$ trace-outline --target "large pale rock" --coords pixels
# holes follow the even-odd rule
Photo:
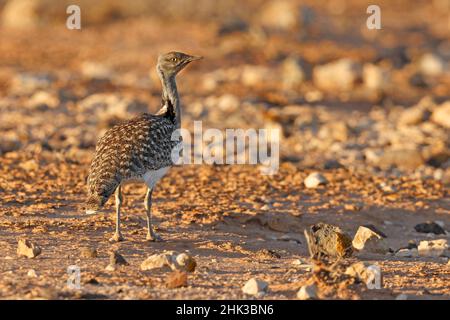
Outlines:
[[[27,239],[19,239],[18,243],[17,252],[18,256],[24,256],[28,258],[34,258],[39,255],[42,251],[40,247],[34,243]]]
[[[340,90],[347,91],[351,90],[354,86],[355,82],[361,77],[361,72],[359,64],[349,59],[341,59],[336,61],[323,65],[315,67],[313,71],[313,77],[315,85],[321,89],[329,91]]]
[[[304,185],[308,188],[316,188],[320,185],[323,185],[327,183],[328,182],[326,178],[324,176],[317,172],[312,172],[304,181]]]
[[[445,72],[445,63],[442,58],[436,55],[431,53],[427,53],[420,59],[419,64],[420,71],[424,74],[428,76],[438,76]]]
[[[187,272],[191,272],[195,271],[197,264],[195,259],[186,253],[179,254],[173,251],[168,251],[161,254],[156,254],[149,257],[141,263],[141,270],[155,270],[157,269],[166,271],[171,270],[175,270]]]
[[[259,17],[260,24],[266,27],[274,29],[286,30],[291,29],[297,26],[299,22],[300,16],[300,10],[294,2],[290,1],[282,1],[276,0],[270,2],[264,6]]]
[[[427,257],[438,257],[442,255],[448,254],[448,247],[447,240],[445,239],[439,239],[437,240],[425,241],[421,241],[418,246],[418,252],[420,256]]]
[[[353,263],[353,264],[346,268],[345,274],[355,278],[366,284],[372,283],[382,285],[382,276],[381,272],[378,272],[378,266],[373,265],[368,262],[364,261]],[[375,278],[380,277],[377,279]]]
[[[306,285],[301,287],[297,293],[297,298],[301,300],[306,300],[317,299],[317,286],[313,284],[314,285]]]
[[[264,293],[268,291],[268,283],[264,281],[255,278],[251,278],[253,279],[248,280],[242,289],[243,293],[250,295],[255,295],[253,296],[265,294]]]
[[[378,230],[373,226],[367,225],[369,226],[360,226],[357,231],[355,235],[352,243],[354,248],[360,251],[364,251],[366,252],[384,254],[388,252],[389,248],[386,242],[386,237],[383,233]]]
[[[362,75],[364,84],[368,89],[375,90],[381,90],[387,87],[389,80],[389,76],[387,71],[376,65],[372,64],[364,64],[363,69]]]
[[[38,26],[40,21],[39,17],[39,13],[42,9],[43,0],[11,0],[6,3],[1,14],[1,20],[2,26],[10,28],[18,28],[22,29],[33,28]]]
[[[431,116],[431,120],[435,123],[445,128],[450,129],[450,101],[448,101],[435,108]]]

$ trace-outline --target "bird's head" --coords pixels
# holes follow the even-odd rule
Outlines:
[[[192,56],[184,53],[178,52],[170,52],[165,54],[161,54],[158,59],[157,67],[158,71],[162,72],[166,76],[171,77],[169,76],[174,76],[191,62],[202,59],[202,56]]]

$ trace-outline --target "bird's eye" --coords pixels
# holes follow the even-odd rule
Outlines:
[[[173,62],[177,62],[179,60],[176,58],[171,58],[172,63]]]

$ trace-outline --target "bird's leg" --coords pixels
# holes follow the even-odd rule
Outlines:
[[[147,234],[146,239],[152,241],[162,241],[162,239],[158,234],[154,232],[152,225],[151,211],[152,199],[152,188],[147,188],[147,190],[145,198],[145,205],[147,220]]]
[[[121,185],[120,185],[116,188],[115,192],[115,196],[116,214],[116,228],[115,233],[113,237],[108,240],[112,242],[114,241],[117,242],[125,240],[124,239],[120,231],[120,214],[121,206],[123,198],[122,199]]]

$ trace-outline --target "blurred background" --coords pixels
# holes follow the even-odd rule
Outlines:
[[[288,1],[253,0],[247,1],[227,0],[105,1],[0,0],[0,97],[1,123],[0,154],[24,151],[52,151],[83,161],[89,158],[98,136],[114,124],[142,112],[159,110],[160,85],[154,70],[157,54],[174,49],[204,56],[205,60],[189,67],[179,78],[179,88],[183,100],[184,126],[190,128],[193,120],[204,120],[204,127],[227,128],[279,128],[282,132],[281,159],[302,167],[343,166],[386,174],[409,174],[448,182],[449,168],[450,88],[450,0],[376,1],[381,10],[381,30],[369,30],[366,25],[369,15],[366,11],[371,2],[362,0]],[[81,7],[81,30],[68,30],[66,9],[72,3]]]

